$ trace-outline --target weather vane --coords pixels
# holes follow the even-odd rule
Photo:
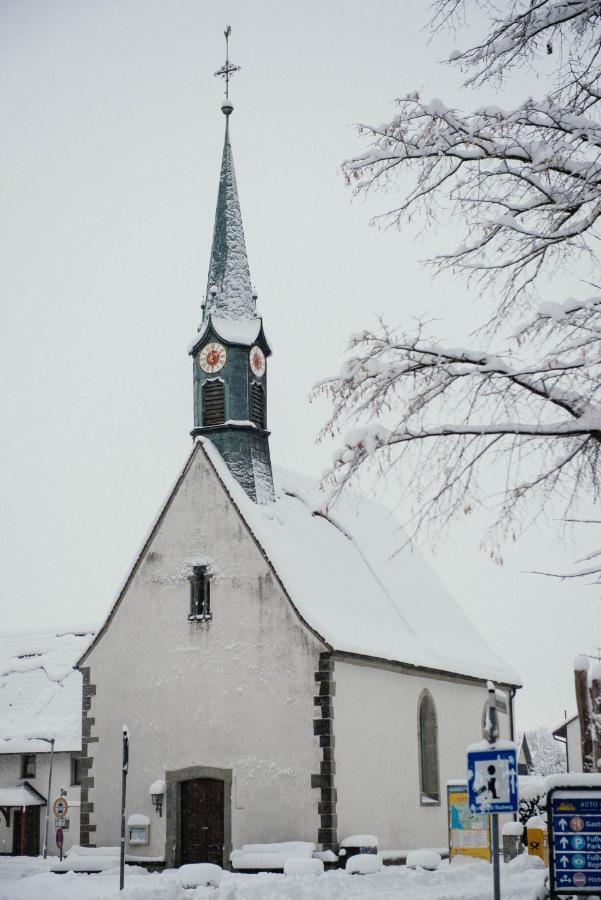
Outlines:
[[[229,37],[231,33],[231,26],[228,25],[224,33],[226,44],[226,59],[224,65],[213,74],[217,77],[223,77],[225,80],[225,95],[226,99],[229,99],[229,81],[233,74],[239,71],[241,67],[229,62]]]

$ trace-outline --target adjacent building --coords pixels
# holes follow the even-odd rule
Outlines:
[[[48,799],[52,803],[62,789],[69,805],[68,813],[63,823],[65,850],[79,842],[82,727],[82,675],[74,666],[93,638],[93,630],[85,628],[71,631],[41,630],[0,633],[0,855],[37,855],[42,852]],[[55,817],[50,809],[48,852],[56,855],[55,834]],[[51,741],[54,737],[51,794],[48,798]]]

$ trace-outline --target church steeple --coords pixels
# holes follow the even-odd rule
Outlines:
[[[205,302],[205,315],[212,314],[232,319],[256,319],[256,304],[252,288],[234,167],[229,128],[229,118],[233,108],[229,101],[222,108],[226,115],[226,127],[212,245]]]
[[[194,374],[194,437],[201,435],[211,439],[220,452],[233,475],[252,499],[260,503],[270,502],[274,496],[267,427],[267,358],[271,353],[256,307],[257,295],[252,288],[231,147],[229,121],[234,106],[229,99],[229,77],[239,68],[229,63],[228,40],[231,30],[226,30],[226,64],[214,74],[226,77],[226,97],[221,107],[227,119],[208,278],[201,324],[189,351],[193,358]]]

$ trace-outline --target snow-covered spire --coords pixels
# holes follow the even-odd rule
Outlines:
[[[227,98],[222,105],[222,110],[226,116],[226,127],[215,221],[204,311],[204,320],[210,314],[229,319],[252,319],[256,317],[256,303],[251,282],[230,139],[229,118],[234,106]]]

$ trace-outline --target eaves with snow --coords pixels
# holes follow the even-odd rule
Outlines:
[[[49,752],[49,739],[55,737],[55,751],[79,751],[81,747],[81,716],[82,674],[73,667],[94,638],[94,628],[84,627],[77,629],[60,631],[48,629],[8,632],[0,633],[0,754]]]

